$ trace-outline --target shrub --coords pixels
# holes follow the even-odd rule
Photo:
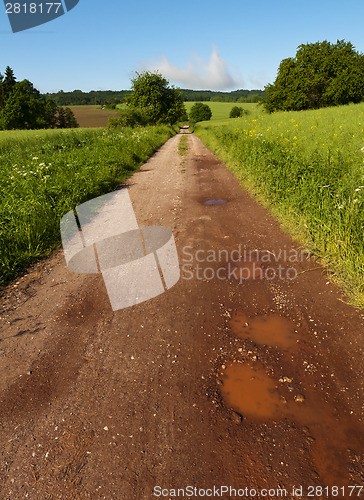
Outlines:
[[[201,103],[195,103],[192,107],[189,114],[189,120],[194,123],[196,123],[202,121],[206,121],[211,119],[212,113],[211,109],[207,104]]]
[[[231,109],[229,117],[232,118],[237,118],[243,116],[244,114],[248,114],[248,111],[241,107],[235,106]]]
[[[139,108],[135,107],[128,107],[121,110],[119,116],[111,118],[110,119],[108,124],[110,128],[123,127],[127,127],[146,126],[152,123],[152,120],[148,113],[146,109]]]

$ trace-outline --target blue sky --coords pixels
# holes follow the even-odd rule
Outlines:
[[[39,27],[19,33],[12,33],[3,2],[0,6],[0,70],[2,74],[8,64],[12,67],[18,80],[29,78],[41,92],[102,89],[120,90],[130,88],[130,78],[136,70],[159,68],[171,83],[186,88],[200,88],[226,90],[241,88],[263,88],[266,84],[274,81],[279,63],[283,58],[294,56],[298,45],[302,43],[342,39],[352,42],[358,51],[364,52],[364,1],[290,0],[264,0],[256,2],[241,0],[218,2],[199,0],[187,2],[166,0],[124,2],[120,0],[81,0],[74,9],[57,19]]]

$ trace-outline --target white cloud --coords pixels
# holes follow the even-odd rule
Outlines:
[[[173,83],[177,84],[185,88],[195,89],[226,90],[242,88],[243,84],[242,80],[234,78],[231,74],[224,59],[220,57],[217,47],[213,46],[211,56],[207,62],[202,61],[195,53],[191,59],[181,68],[173,64],[163,55],[157,64],[143,64],[149,71],[159,71],[162,75]]]

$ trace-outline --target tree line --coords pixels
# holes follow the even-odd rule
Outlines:
[[[25,129],[64,128],[78,127],[78,123],[70,109],[58,106],[54,100],[42,96],[38,89],[27,79],[17,82],[12,69],[8,65],[3,76],[0,72],[0,130]]]
[[[100,105],[112,108],[121,103],[126,102],[132,93],[132,90],[111,91],[113,90],[84,92],[80,90],[75,90],[71,92],[65,92],[61,90],[56,93],[46,93],[44,97],[53,99],[59,106],[76,105]],[[260,90],[246,90],[242,89],[229,92],[222,92],[207,90],[200,90],[180,89],[183,101],[194,101],[207,102],[207,101],[240,103],[247,102],[257,102],[265,96],[264,91]]]

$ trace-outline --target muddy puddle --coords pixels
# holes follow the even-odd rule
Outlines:
[[[232,316],[230,322],[230,327],[233,334],[238,337],[244,339],[249,339],[258,344],[268,345],[286,350],[295,348],[297,344],[296,322],[290,319],[274,314],[249,318],[244,311],[237,311]]]
[[[227,203],[227,200],[221,199],[211,199],[206,201],[202,204],[207,205],[218,205],[222,204]]]
[[[263,365],[257,362],[253,365],[246,363],[233,362],[219,372],[219,377],[222,382],[221,393],[226,405],[246,418],[259,424],[272,421],[285,420],[299,425],[304,431],[305,447],[313,459],[321,478],[326,484],[337,485],[343,485],[348,484],[347,464],[349,460],[349,450],[361,452],[363,444],[363,429],[354,416],[347,414],[338,416],[336,408],[325,402],[318,390],[311,387],[304,390],[287,377],[276,380],[267,373]]]
[[[243,415],[261,420],[272,419],[279,416],[283,410],[283,403],[278,393],[274,381],[267,376],[264,369],[258,365],[255,368],[249,365],[235,362],[229,365],[220,375],[223,383],[222,392],[223,397],[228,405]]]

